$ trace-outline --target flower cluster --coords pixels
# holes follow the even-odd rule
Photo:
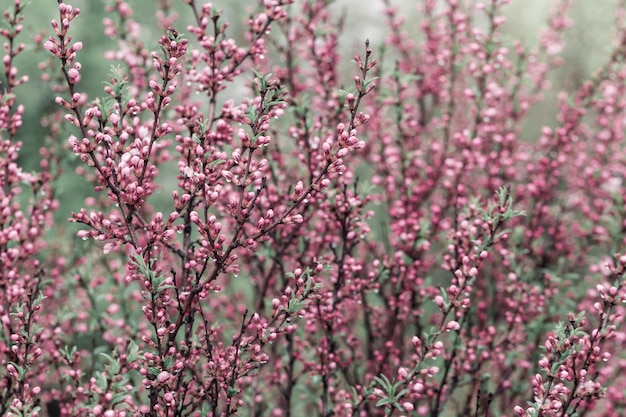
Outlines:
[[[154,27],[140,24],[130,3],[114,0],[107,4],[103,27],[109,76],[96,96],[88,84],[86,53],[94,48],[76,29],[85,12],[60,0],[48,35],[36,34],[29,49],[23,22],[30,6],[11,0],[0,35],[4,40],[0,109],[0,415],[12,416],[180,417],[185,416],[507,416],[511,417],[620,416],[626,412],[623,303],[625,299],[626,161],[623,141],[626,112],[626,28],[623,5],[617,7],[613,52],[589,79],[560,92],[551,87],[554,70],[563,64],[571,1],[557,0],[537,45],[525,45],[507,37],[506,0],[471,2],[422,0],[419,25],[408,26],[390,0],[383,0],[386,39],[365,41],[349,74],[342,68],[341,32],[346,21],[335,14],[328,0],[267,0],[250,3],[238,34],[215,3],[158,1]],[[18,69],[16,56],[41,60],[42,77],[55,105],[37,115],[42,138],[38,170],[28,173],[21,144],[29,139],[25,126],[29,78]],[[72,188],[80,176],[91,184],[91,193],[69,202],[73,212],[54,217],[64,188]],[[532,138],[533,107],[555,97],[554,119]],[[69,217],[79,239],[67,238],[65,217]]]

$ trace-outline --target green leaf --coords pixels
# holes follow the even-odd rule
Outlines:
[[[297,299],[292,293],[292,297],[289,301],[287,311],[288,314],[294,314],[300,311],[305,308],[307,303],[308,303],[308,300]]]
[[[116,374],[120,370],[120,366],[119,361],[114,358],[108,354],[103,352],[102,351],[99,355],[105,358],[105,367],[109,372],[109,374]]]
[[[14,362],[10,361],[8,363],[13,365],[15,368],[18,374],[19,379],[20,381],[23,380],[27,372],[27,369],[21,366]]]
[[[441,287],[440,286],[440,291],[441,295],[444,300],[444,302],[443,306],[444,310],[448,308],[450,304],[449,294],[447,292],[445,288]]]
[[[221,159],[217,159],[208,164],[209,167],[213,167],[217,165],[222,164],[226,162],[226,160]]]
[[[376,404],[377,407],[380,407],[386,405],[395,403],[396,401],[395,399],[387,397],[388,398],[383,398],[379,400]]]
[[[392,385],[388,378],[383,374],[382,373],[380,377],[376,376],[374,376],[374,380],[387,392],[390,388],[391,390]]]
[[[431,327],[429,331],[430,332],[424,332],[425,338],[425,343],[428,345],[434,343],[435,339],[441,334],[436,327]]]
[[[59,351],[64,359],[65,359],[72,364],[74,356],[77,351],[77,347],[73,345],[70,349],[66,344],[66,346],[60,349]]]
[[[129,348],[127,354],[127,362],[133,362],[138,360],[142,358],[142,355],[139,354],[139,347],[136,342],[135,342],[131,339],[129,343]]]
[[[96,385],[102,390],[106,390],[108,384],[107,379],[103,373],[101,372],[96,372]]]

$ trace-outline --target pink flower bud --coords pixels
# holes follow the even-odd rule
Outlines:
[[[444,300],[442,296],[441,295],[437,295],[436,297],[435,295],[434,301],[437,306],[441,308],[443,308],[444,304]]]
[[[169,372],[165,371],[163,371],[158,374],[157,379],[160,383],[164,383],[168,381],[170,375]]]
[[[456,331],[460,329],[460,324],[456,321],[453,320],[453,321],[448,322],[445,327],[445,330],[448,331]]]

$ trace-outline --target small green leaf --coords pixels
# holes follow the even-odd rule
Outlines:
[[[379,407],[390,404],[392,404],[396,401],[394,399],[387,397],[388,398],[383,398],[379,400],[376,404],[377,407]]]

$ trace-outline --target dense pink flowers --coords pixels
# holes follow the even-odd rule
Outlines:
[[[115,44],[100,63],[112,68],[97,98],[87,94],[88,66],[80,63],[92,46],[75,28],[83,15],[78,7],[60,1],[49,32],[28,41],[22,21],[29,8],[14,0],[5,13],[3,72],[0,104],[0,414],[10,416],[406,416],[619,416],[625,413],[623,300],[626,296],[624,128],[626,101],[624,8],[618,8],[614,49],[593,77],[565,91],[552,92],[551,74],[562,62],[570,1],[557,1],[536,46],[525,46],[506,35],[505,1],[470,2],[423,0],[418,35],[388,0],[382,1],[388,31],[385,40],[363,40],[364,48],[355,52],[351,74],[339,69],[347,59],[339,49],[343,22],[325,0],[249,2],[242,33],[235,33],[214,3],[159,1],[154,28],[138,24],[131,4],[117,0],[108,5],[102,34]],[[38,60],[56,107],[42,109],[38,117],[45,138],[37,171],[28,173],[20,154],[29,109],[19,100],[31,93],[15,58],[31,54]],[[80,226],[76,241],[67,238],[66,223],[53,216],[63,191],[79,175],[91,183],[93,192],[65,218]],[[556,97],[555,118],[532,138],[526,132],[533,107],[552,94]]]

